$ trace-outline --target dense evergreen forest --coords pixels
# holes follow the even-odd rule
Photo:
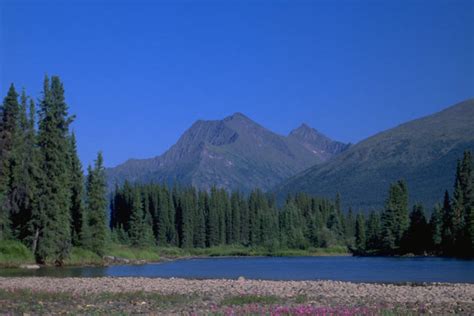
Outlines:
[[[58,76],[44,79],[42,95],[37,104],[23,90],[20,96],[12,84],[0,109],[0,240],[17,240],[29,247],[39,263],[54,263],[60,265],[70,254],[72,247],[81,247],[102,256],[107,243],[114,242],[137,247],[158,247],[204,248],[225,245],[236,245],[265,248],[270,252],[280,249],[307,249],[340,246],[360,255],[381,255],[426,254],[469,257],[474,257],[474,179],[472,155],[467,151],[458,163],[452,198],[446,190],[443,204],[435,207],[428,218],[422,205],[417,204],[409,211],[409,193],[405,181],[398,181],[390,186],[384,210],[354,213],[350,208],[346,213],[341,208],[341,198],[338,194],[333,200],[314,197],[301,193],[287,197],[283,205],[278,205],[272,195],[256,189],[247,195],[237,192],[229,192],[215,187],[208,191],[199,191],[192,187],[170,186],[163,184],[125,184],[116,187],[110,198],[110,219],[108,215],[109,208],[102,154],[98,154],[94,166],[89,166],[85,177],[77,153],[75,135],[69,130],[74,117],[69,115],[62,84]]]
[[[409,211],[408,188],[403,180],[390,185],[385,209],[381,211],[371,211],[366,218],[363,212],[355,214],[351,209],[343,213],[339,194],[334,200],[311,197],[303,193],[288,197],[282,207],[278,206],[272,195],[255,190],[246,196],[238,192],[229,193],[222,189],[212,188],[210,192],[198,191],[194,188],[152,184],[144,185],[133,185],[127,182],[121,187],[116,187],[111,203],[111,226],[114,236],[118,241],[136,246],[153,245],[189,248],[239,244],[244,246],[264,247],[270,251],[280,249],[307,249],[313,247],[343,246],[359,255],[401,255],[405,254],[424,255],[473,256],[473,239],[474,235],[472,155],[467,151],[457,167],[453,198],[446,192],[444,206],[435,206],[428,221],[423,205],[417,204]]]

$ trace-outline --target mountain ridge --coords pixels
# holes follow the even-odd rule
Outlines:
[[[390,183],[401,178],[407,180],[411,194],[411,202],[422,202],[430,207],[441,199],[445,189],[451,189],[454,176],[456,161],[461,157],[464,150],[474,150],[474,99],[468,99],[433,114],[400,124],[393,128],[378,133],[352,146],[334,159],[308,169],[288,179],[273,189],[282,198],[288,193],[301,191],[320,196],[334,196],[337,192],[341,193],[345,205],[360,208],[377,208],[382,206]]]
[[[161,155],[147,159],[138,159],[128,160],[124,163],[106,170],[108,177],[109,187],[127,180],[134,182],[161,182],[190,184],[202,189],[208,189],[214,185],[232,190],[248,191],[256,187],[263,189],[268,189],[284,179],[315,164],[323,162],[347,148],[346,144],[334,141],[312,129],[308,139],[293,135],[285,136],[272,132],[240,112],[237,112],[220,120],[197,120],[181,136],[176,143]]]

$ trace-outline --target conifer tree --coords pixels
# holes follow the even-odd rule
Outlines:
[[[249,240],[249,208],[246,199],[242,198],[240,208],[240,243],[245,246],[248,246],[250,241]]]
[[[370,211],[366,226],[366,250],[373,250],[378,251],[381,247],[381,227],[380,218],[379,214],[374,211]]]
[[[104,170],[102,153],[99,152],[93,168],[92,169],[89,165],[87,179],[87,199],[86,197],[87,209],[85,219],[85,223],[81,219],[82,225],[80,234],[83,238],[82,243],[84,247],[100,255],[103,255],[107,238],[108,229],[107,228],[107,208],[106,187],[105,170]]]
[[[208,207],[207,195],[202,191],[198,192],[197,202],[196,217],[194,223],[194,246],[198,248],[204,248],[206,241],[206,222],[205,220]]]
[[[133,190],[134,192],[130,220],[129,229],[129,233],[130,241],[132,246],[140,247],[144,247],[149,246],[154,244],[152,227],[149,222],[149,219],[144,212],[142,199],[140,191],[138,187]]]
[[[69,138],[69,163],[71,198],[71,209],[72,225],[71,230],[72,236],[72,243],[76,246],[81,246],[81,240],[82,230],[85,224],[85,213],[83,199],[84,201],[84,180],[81,162],[78,157],[77,150],[76,138],[73,132]]]
[[[354,244],[355,242],[354,237],[356,233],[356,219],[354,219],[354,215],[352,209],[353,208],[349,208],[345,221],[345,230],[344,228],[345,234],[345,241],[347,245],[351,248],[356,244]],[[365,226],[365,222],[364,220],[364,224]]]
[[[459,255],[462,251],[464,238],[465,228],[465,205],[464,182],[463,165],[461,161],[462,160],[458,160],[456,171],[455,182],[452,201],[451,208],[452,206],[452,225],[454,240],[454,252]]]
[[[401,240],[409,225],[408,210],[408,192],[406,184],[404,181],[400,180],[390,186],[389,195],[386,202],[386,206],[381,218],[382,222],[382,247],[385,253],[393,253],[399,250]]]
[[[15,138],[18,130],[18,119],[20,108],[18,101],[18,95],[13,84],[11,84],[6,97],[4,99],[0,115],[1,120],[0,123],[0,240],[11,237],[10,224],[11,207],[9,199],[9,192],[11,177],[11,163]]]
[[[162,246],[166,245],[169,241],[169,231],[171,230],[170,225],[170,219],[168,205],[169,193],[164,189],[160,188],[158,194],[159,199],[158,204],[158,211],[157,209],[158,214],[156,215],[157,221],[156,226],[157,224],[157,241],[158,245]]]
[[[411,211],[410,216],[410,222],[409,227],[405,233],[403,238],[402,247],[403,253],[412,253],[416,255],[421,255],[425,253],[429,245],[431,234],[430,236],[430,231],[424,212],[422,205],[418,204],[413,207],[412,213]]]
[[[17,131],[13,141],[12,158],[10,162],[10,180],[8,194],[8,198],[11,211],[11,221],[13,236],[18,239],[28,244],[31,240],[29,234],[29,224],[32,214],[36,189],[36,183],[38,174],[37,163],[37,156],[35,122],[34,116],[35,112],[34,104],[32,100],[30,102],[29,117],[27,113],[28,99],[24,90],[21,95],[21,100],[20,109],[18,117]]]
[[[364,217],[362,213],[358,213],[356,217],[355,232],[355,246],[358,253],[362,253],[365,252],[366,248],[366,242],[365,221]]]
[[[442,239],[443,217],[442,208],[439,204],[435,206],[430,218],[429,225],[431,234],[431,238],[430,249],[434,254],[439,254],[442,249]]]
[[[467,256],[474,257],[474,179],[473,162],[472,155],[470,151],[465,151],[464,154],[462,164],[462,170],[461,179],[463,195],[464,207],[464,225],[463,240],[461,243],[461,256]]]
[[[448,191],[446,189],[444,196],[443,206],[442,211],[442,253],[446,255],[452,254],[454,250],[455,243],[455,239],[454,216]]]
[[[234,192],[231,196],[231,211],[232,215],[231,228],[232,230],[230,243],[233,244],[240,243],[241,241],[241,208],[242,208],[240,195],[238,192]]]
[[[293,201],[288,201],[285,206],[282,212],[282,218],[281,241],[282,245],[286,245],[286,247],[296,249],[302,249],[306,248],[307,244],[302,230],[304,225],[302,216],[295,205]]]
[[[220,241],[219,234],[219,197],[217,188],[211,188],[209,206],[209,212],[206,227],[207,225],[206,232],[206,238],[207,242],[206,242],[209,247],[218,245]]]
[[[68,255],[71,247],[70,208],[71,199],[69,186],[70,180],[68,161],[69,146],[68,141],[69,125],[72,120],[68,115],[68,107],[65,102],[63,85],[58,76],[53,76],[50,84],[47,76],[44,81],[43,98],[40,103],[39,130],[38,140],[40,153],[39,162],[42,173],[39,179],[37,208],[33,215],[32,225],[34,233],[33,242],[33,249],[38,262],[52,261],[60,265]]]

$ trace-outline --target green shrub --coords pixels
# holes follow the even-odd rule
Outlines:
[[[75,247],[73,247],[69,256],[65,261],[65,265],[99,265],[103,264],[103,261],[101,257],[95,253],[89,250],[81,248]]]
[[[140,248],[117,244],[110,244],[105,251],[105,255],[111,256],[133,260],[137,260],[156,261],[160,259],[160,256],[158,252],[158,248],[154,247],[150,247]]]
[[[0,241],[0,266],[9,267],[17,266],[21,264],[31,264],[35,262],[34,257],[30,250],[23,244],[21,242],[8,240],[3,240],[5,241]]]

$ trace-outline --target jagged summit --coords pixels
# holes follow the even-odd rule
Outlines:
[[[189,129],[184,132],[175,145],[162,155],[151,159],[137,160],[130,161],[116,167],[107,170],[109,186],[122,182],[126,179],[142,182],[172,182],[177,181],[183,184],[191,184],[203,189],[207,189],[214,185],[228,189],[237,189],[243,191],[248,191],[255,188],[268,189],[290,176],[311,166],[325,161],[334,155],[327,148],[333,141],[324,136],[324,141],[320,140],[315,129],[308,127],[310,131],[305,138],[301,132],[287,137],[279,135],[258,124],[242,113],[237,112],[220,120],[198,120]],[[321,149],[318,144],[324,144]]]
[[[233,120],[235,119],[240,120],[247,120],[251,121],[251,119],[247,117],[247,116],[240,112],[235,112],[234,114],[227,116],[229,117],[224,118],[224,121]]]
[[[290,132],[288,138],[293,139],[299,142],[306,148],[312,152],[316,155],[320,157],[321,160],[327,160],[333,156],[338,154],[348,148],[348,144],[345,144],[340,142],[334,141],[317,130],[311,127],[305,123],[302,123],[299,127],[295,129]]]

